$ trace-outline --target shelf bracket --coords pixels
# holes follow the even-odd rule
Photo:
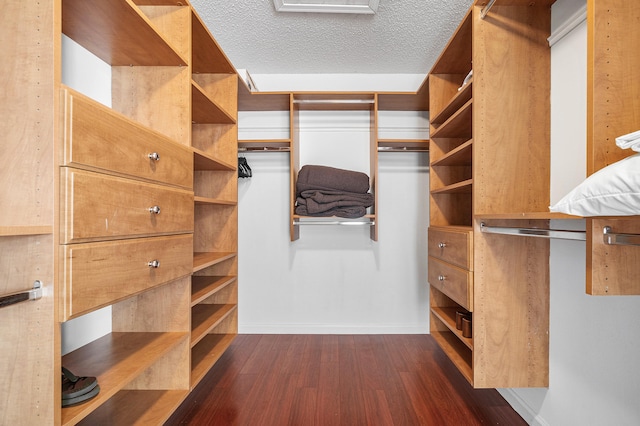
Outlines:
[[[559,230],[536,228],[524,228],[508,227],[488,226],[483,222],[480,224],[481,232],[486,233],[509,235],[544,238],[551,239],[564,239],[571,240],[586,241],[586,231],[564,230]]]
[[[605,226],[603,229],[603,239],[605,244],[610,245],[623,245],[640,246],[640,234],[631,234],[613,233],[610,226]]]

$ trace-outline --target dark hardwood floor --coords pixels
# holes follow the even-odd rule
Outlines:
[[[239,335],[232,345],[169,420],[166,425],[249,425],[253,426],[300,425],[343,425],[347,426],[366,425],[457,425],[527,425],[494,389],[474,390],[455,368],[429,335]]]

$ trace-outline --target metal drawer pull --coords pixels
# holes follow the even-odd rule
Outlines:
[[[3,307],[19,303],[24,301],[33,300],[39,300],[42,296],[42,284],[40,280],[36,280],[33,285],[33,289],[26,291],[13,293],[6,295],[0,297],[0,307]]]
[[[446,276],[442,275],[439,275],[438,278],[439,282],[440,280],[441,282],[446,280]]]
[[[440,242],[438,245],[438,247],[442,249],[446,247],[446,243],[444,242]]]
[[[161,210],[159,206],[155,205],[155,206],[149,208],[149,212],[157,215],[160,214]]]
[[[161,263],[157,260],[153,260],[153,261],[148,262],[148,266],[151,268],[159,268],[160,264]]]
[[[154,152],[149,154],[148,153],[148,157],[153,160],[155,161],[159,161],[160,157],[160,155],[158,153]]]

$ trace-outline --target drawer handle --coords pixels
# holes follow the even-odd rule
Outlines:
[[[154,206],[149,208],[149,212],[157,215],[160,214],[161,210],[159,206],[157,205]]]
[[[160,157],[160,156],[157,152],[153,152],[153,153],[148,154],[148,156],[150,159],[155,161],[159,161]]]
[[[159,260],[154,260],[147,263],[150,268],[159,268],[160,264]]]
[[[438,247],[442,249],[446,247],[446,243],[444,242],[440,242],[438,245]]]
[[[440,280],[441,282],[446,280],[446,276],[442,275],[439,275],[438,278],[439,282]]]

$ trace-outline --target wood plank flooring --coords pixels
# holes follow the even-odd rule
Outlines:
[[[168,421],[166,425],[240,425],[263,426],[297,425],[308,426],[343,425],[347,426],[368,425],[423,425],[446,426],[501,425],[516,426],[527,424],[494,389],[474,390],[459,373],[429,335],[239,335],[228,350]]]

